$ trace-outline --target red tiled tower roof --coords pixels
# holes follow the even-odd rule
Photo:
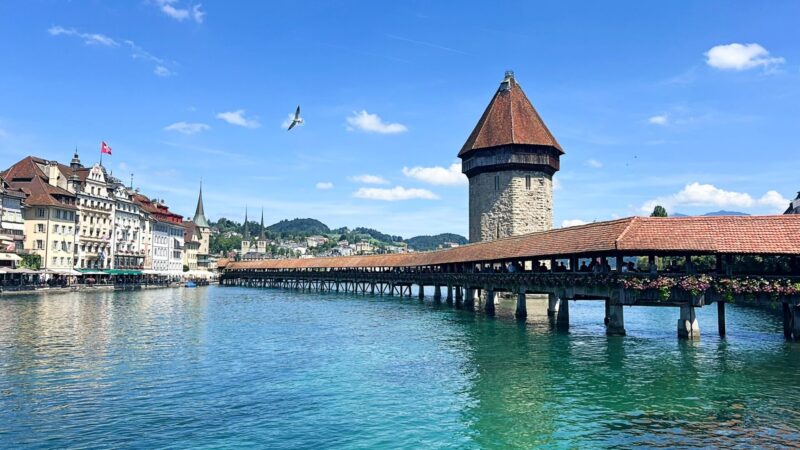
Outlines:
[[[509,72],[503,81],[458,155],[462,157],[475,150],[514,144],[551,147],[557,150],[559,154],[564,154],[562,149],[537,112],[515,79],[513,73]]]

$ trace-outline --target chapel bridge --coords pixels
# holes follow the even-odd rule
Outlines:
[[[569,299],[605,301],[605,322],[608,335],[625,335],[623,306],[679,307],[678,336],[695,339],[700,334],[694,308],[717,303],[719,334],[725,336],[725,303],[730,302],[753,302],[759,304],[780,304],[783,315],[783,329],[787,339],[800,340],[800,215],[663,218],[635,217],[534,233],[437,251],[417,253],[323,258],[248,261],[220,261],[221,285],[345,292],[378,295],[412,296],[412,286],[421,300],[427,287],[433,287],[433,301],[445,300],[456,307],[474,310],[479,303],[487,314],[494,314],[497,293],[510,293],[517,297],[516,316],[526,317],[526,299],[532,294],[545,294],[548,299],[548,314],[556,327],[569,327]],[[742,261],[757,261],[745,270]]]

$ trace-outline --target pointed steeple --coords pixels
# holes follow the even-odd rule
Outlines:
[[[247,206],[246,207],[244,222],[243,239],[244,240],[249,241],[250,237],[249,229],[248,225],[248,221]]]
[[[262,206],[261,217],[261,229],[259,239],[263,241],[266,240],[264,224],[264,211]]]
[[[512,145],[525,145],[543,148],[548,147],[556,150],[559,155],[564,153],[560,146],[543,121],[515,79],[513,71],[507,71],[497,91],[461,150],[458,156],[463,157],[475,150]]]
[[[196,226],[200,227],[211,228],[204,214],[204,208],[202,194],[202,182],[201,180],[200,185],[199,195],[195,214],[193,220]]]

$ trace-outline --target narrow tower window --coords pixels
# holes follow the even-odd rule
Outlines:
[[[530,175],[526,175],[525,181],[526,189],[529,190],[531,189],[531,177]]]
[[[496,239],[499,239],[500,237],[500,226],[499,221],[496,225]]]
[[[499,175],[496,175],[494,178],[495,189],[496,191],[500,190],[500,180]]]

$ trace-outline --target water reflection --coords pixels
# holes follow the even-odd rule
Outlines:
[[[437,447],[480,448],[559,446],[579,447],[794,446],[800,437],[800,389],[794,381],[800,371],[800,347],[783,342],[778,318],[766,311],[729,307],[728,339],[716,337],[716,314],[711,307],[700,310],[701,340],[678,341],[675,331],[677,309],[625,308],[627,338],[605,337],[602,302],[574,302],[570,306],[572,328],[567,332],[554,331],[546,315],[547,300],[528,298],[526,321],[514,319],[515,299],[501,300],[495,318],[411,299],[387,298],[214,287],[122,293],[70,294],[0,299],[0,447],[35,446],[183,447],[356,448]]]

